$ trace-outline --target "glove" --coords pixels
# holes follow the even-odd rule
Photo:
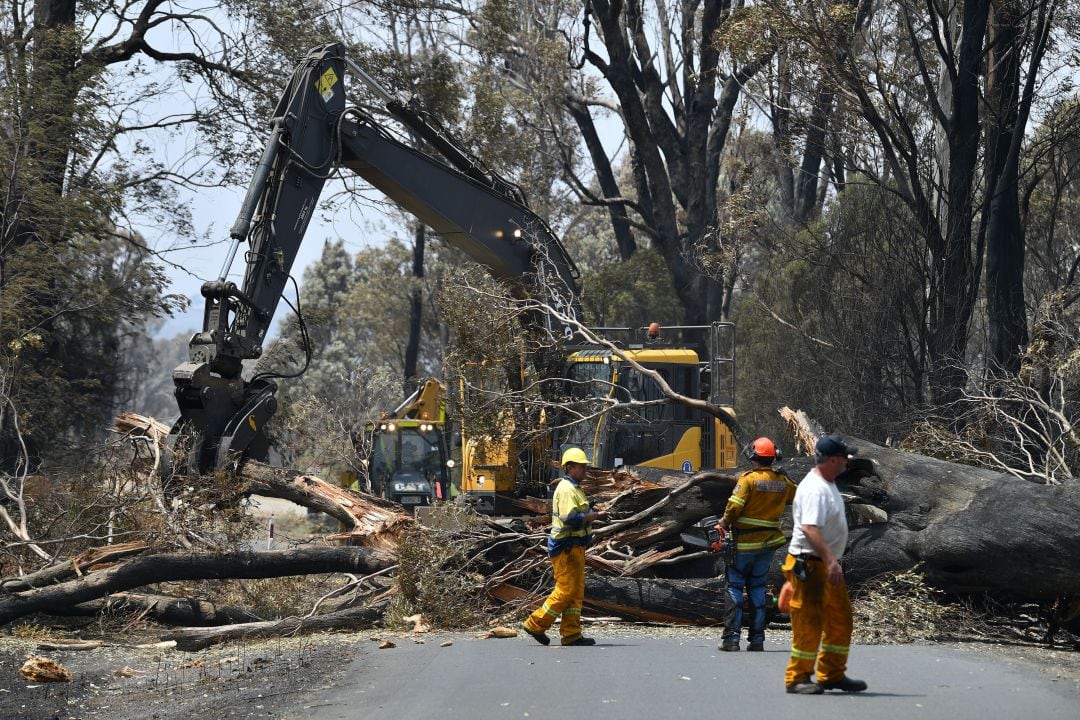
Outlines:
[[[716,524],[715,528],[719,535],[719,539],[722,544],[728,532],[726,528],[720,524]]]

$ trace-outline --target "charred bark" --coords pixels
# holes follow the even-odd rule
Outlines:
[[[305,548],[275,552],[239,552],[196,555],[163,554],[136,558],[99,572],[93,572],[81,578],[40,589],[15,594],[0,601],[0,626],[33,613],[56,613],[74,605],[104,597],[110,594],[165,581],[210,579],[251,579],[324,573],[347,572],[366,575],[394,565],[394,558],[386,553],[362,547],[329,547],[325,548]]]
[[[185,628],[165,635],[163,640],[175,640],[177,649],[188,651],[200,650],[227,641],[290,636],[305,632],[329,630],[358,629],[372,627],[381,620],[387,601],[382,600],[363,607],[350,608],[316,616],[250,623],[245,623],[207,629]]]
[[[29,574],[0,580],[0,587],[4,592],[13,593],[43,587],[64,581],[98,565],[115,561],[128,556],[144,552],[147,548],[146,544],[141,542],[132,542],[111,546],[96,548],[85,552],[69,560],[50,566]]]
[[[593,575],[586,578],[585,604],[590,607],[611,614],[630,619],[650,621],[710,625],[722,623],[724,601],[725,581],[721,579],[677,580],[665,580],[642,578],[618,578]]]
[[[1076,520],[1080,515],[1080,492],[1074,479],[1060,485],[1041,485],[999,473],[857,441],[860,452],[836,483],[848,499],[850,535],[843,566],[852,585],[884,573],[908,570],[917,567],[931,585],[951,593],[989,592],[1002,597],[1035,600],[1051,600],[1065,594],[1080,594],[1080,550]],[[791,477],[799,479],[813,463],[808,457],[786,462]]]
[[[95,616],[111,613],[136,613],[162,624],[182,626],[213,626],[262,620],[246,609],[234,606],[224,606],[208,601],[195,598],[136,593],[118,593],[110,596],[59,610],[52,614],[67,616]]]

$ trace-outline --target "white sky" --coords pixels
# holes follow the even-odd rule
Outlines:
[[[168,292],[185,294],[191,301],[188,311],[168,320],[158,332],[158,337],[172,337],[181,333],[194,332],[201,329],[204,303],[199,291],[203,282],[217,278],[230,248],[229,230],[243,201],[244,189],[221,187],[192,193],[190,203],[197,233],[220,241],[208,247],[175,247],[175,238],[161,237],[155,244],[156,249],[163,252],[168,261],[184,268],[167,268],[172,284]],[[292,274],[300,284],[305,268],[319,259],[325,240],[343,238],[349,254],[354,254],[370,243],[366,239],[369,235],[347,218],[330,223],[322,213],[313,218],[292,268]],[[243,243],[232,266],[230,279],[240,284],[244,268],[243,253],[248,244]],[[275,316],[275,328],[288,311],[283,303]],[[385,234],[373,237],[373,242],[385,242]],[[293,291],[290,284],[287,292],[290,297]]]

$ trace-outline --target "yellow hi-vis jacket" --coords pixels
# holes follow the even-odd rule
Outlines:
[[[591,524],[585,523],[585,514],[589,512],[590,507],[586,494],[578,484],[565,475],[555,489],[551,504],[551,528],[548,540],[548,555],[552,557],[574,545],[581,545],[587,547],[591,544]]]
[[[792,503],[796,489],[794,482],[785,474],[764,467],[750,470],[740,476],[727,504],[723,518],[727,527],[736,529],[736,551],[750,551],[774,548],[784,545],[787,541],[780,529],[780,518],[786,506]]]

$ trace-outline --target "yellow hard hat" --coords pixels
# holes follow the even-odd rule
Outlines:
[[[564,451],[562,456],[561,463],[564,466],[569,463],[589,464],[589,459],[582,449],[576,447],[572,447]]]

